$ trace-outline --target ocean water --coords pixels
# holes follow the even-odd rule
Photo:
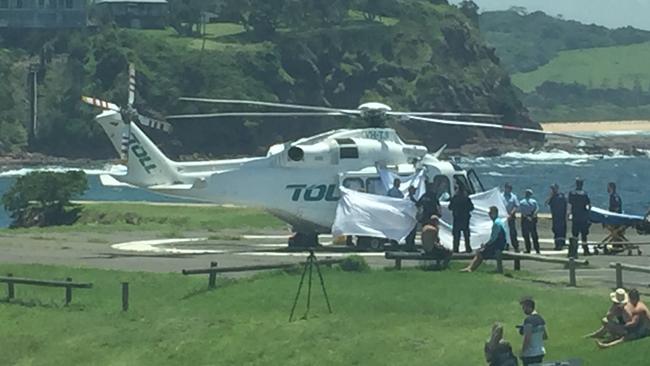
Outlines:
[[[562,192],[572,190],[576,176],[585,179],[585,188],[591,197],[592,205],[605,208],[608,204],[607,183],[611,181],[616,182],[623,201],[624,213],[643,215],[650,207],[650,156],[626,156],[614,151],[609,155],[576,154],[563,151],[550,152],[508,153],[498,157],[482,158],[464,158],[456,161],[465,169],[474,168],[477,172],[486,189],[503,185],[506,181],[512,184],[517,195],[522,196],[525,188],[532,188],[539,202],[543,203],[548,196],[550,183],[559,183]],[[114,201],[183,202],[181,200],[152,193],[145,190],[125,187],[102,187],[98,175],[110,172],[115,173],[124,170],[123,166],[108,166],[103,168],[84,169],[88,175],[89,189],[81,200]],[[33,168],[0,170],[0,195],[7,191],[17,177],[33,170]],[[10,220],[5,211],[0,207],[0,227],[9,226]],[[72,168],[56,167],[42,167],[47,170],[64,171]],[[541,212],[548,211],[548,207],[543,207]]]

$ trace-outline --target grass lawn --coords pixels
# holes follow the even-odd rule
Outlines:
[[[333,269],[323,272],[334,313],[328,316],[319,286],[314,287],[311,318],[287,323],[299,278],[299,274],[273,273],[235,282],[224,283],[216,290],[206,291],[206,277],[192,278],[174,274],[133,273],[35,265],[0,265],[0,273],[12,272],[16,276],[56,279],[69,276],[76,280],[94,282],[92,290],[74,290],[72,306],[63,308],[63,290],[16,286],[17,303],[0,302],[0,365],[7,365],[298,365],[484,365],[482,348],[493,322],[500,321],[505,325],[506,337],[518,349],[521,340],[514,328],[523,320],[517,299],[526,294],[537,298],[539,311],[547,320],[550,337],[547,343],[548,360],[582,357],[586,365],[645,365],[650,354],[650,338],[605,351],[597,350],[593,341],[579,338],[593,329],[608,306],[607,290],[569,289],[503,277],[489,273],[461,274],[454,271],[430,272],[416,270],[349,273]],[[125,313],[120,311],[120,281],[129,281],[131,286],[131,309]],[[298,305],[298,311],[304,310],[304,302]]]
[[[575,50],[561,52],[547,64],[531,72],[514,74],[512,78],[514,84],[526,92],[530,92],[545,81],[555,81],[567,83],[576,82],[587,86],[600,87],[604,84],[612,88],[618,87],[620,82],[624,87],[632,89],[635,78],[639,80],[644,90],[650,85],[650,69],[647,64],[650,59],[650,42],[633,45]]]
[[[55,226],[43,228],[13,229],[0,229],[0,233],[43,232],[75,232],[84,231],[101,232],[142,230],[171,231],[199,230],[218,231],[225,229],[235,229],[257,231],[261,229],[282,229],[287,226],[278,219],[259,209],[203,206],[188,206],[176,205],[132,203],[125,202],[123,203],[94,203],[84,204],[81,216],[76,224],[69,226]]]

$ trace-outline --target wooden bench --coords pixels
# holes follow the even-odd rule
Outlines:
[[[7,283],[7,299],[11,300],[15,298],[15,284],[54,287],[65,287],[65,304],[68,305],[72,300],[72,288],[88,289],[92,288],[92,283],[82,283],[72,282],[72,280],[69,276],[65,281],[49,280],[43,280],[27,278],[15,277],[11,273],[6,276],[0,276],[0,283]]]
[[[495,259],[498,273],[503,273],[503,260],[512,260],[514,264],[514,270],[520,270],[521,266],[521,261],[532,261],[550,263],[563,264],[568,266],[569,274],[569,285],[575,287],[576,285],[576,270],[577,266],[582,266],[590,264],[587,260],[582,260],[571,258],[557,258],[539,255],[507,252],[501,252]],[[431,260],[435,260],[439,268],[440,263],[444,258],[421,252],[385,252],[385,258],[389,260],[394,260],[396,269],[401,269],[403,260],[417,260],[422,261]],[[466,260],[474,258],[475,253],[454,253],[451,258],[453,260]]]

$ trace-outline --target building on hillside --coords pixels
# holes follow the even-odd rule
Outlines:
[[[81,28],[87,26],[87,17],[86,0],[0,0],[0,29],[13,28],[13,29],[30,28],[54,29],[59,28]]]
[[[163,29],[166,25],[166,19],[168,12],[168,4],[167,0],[97,0],[95,3],[95,11],[99,19],[103,21],[111,21],[122,27],[149,29]]]

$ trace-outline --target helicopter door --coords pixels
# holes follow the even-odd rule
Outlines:
[[[454,177],[455,184],[459,189],[462,188],[467,192],[469,192],[469,194],[473,194],[476,193],[473,188],[473,187],[470,183],[465,175],[461,174],[455,174]]]
[[[434,178],[432,183],[433,189],[439,201],[447,201],[451,198],[451,193],[450,182],[448,177],[444,175],[436,175]]]
[[[480,191],[480,192],[484,192],[486,190],[485,189],[476,172],[472,169],[471,169],[467,171],[467,174],[469,181],[472,186],[475,193]]]

